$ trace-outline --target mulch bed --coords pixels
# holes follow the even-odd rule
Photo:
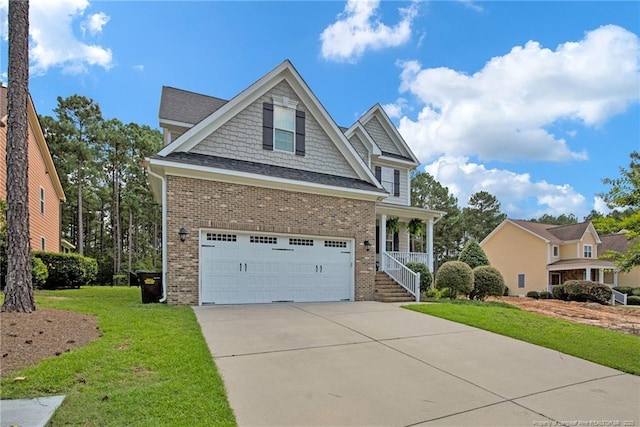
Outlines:
[[[8,377],[12,373],[25,367],[37,364],[43,359],[60,355],[86,345],[100,336],[96,318],[90,315],[70,311],[44,308],[37,308],[33,313],[12,313],[0,312],[0,319],[1,330],[0,337],[0,377]]]

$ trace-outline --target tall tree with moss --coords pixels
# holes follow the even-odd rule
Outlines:
[[[7,258],[7,269],[5,297],[1,310],[8,312],[20,312],[29,313],[35,310],[31,270],[29,234],[28,185],[28,115],[27,111],[29,91],[28,86],[29,75],[28,71],[29,61],[28,50],[29,34],[29,0],[10,0],[8,7],[8,94],[7,107],[8,113],[7,146],[7,228],[8,237]]]
[[[620,226],[626,230],[629,238],[636,243],[631,244],[626,253],[616,253],[612,254],[617,265],[624,271],[629,271],[635,266],[640,266],[640,242],[637,241],[640,235],[640,153],[635,151],[630,154],[630,162],[628,168],[620,168],[620,178],[607,178],[603,179],[603,183],[609,185],[610,189],[608,193],[600,194],[610,208],[622,208],[631,209],[630,213],[624,220],[620,222]]]

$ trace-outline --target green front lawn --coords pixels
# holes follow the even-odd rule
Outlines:
[[[36,306],[70,310],[91,314],[97,317],[102,337],[87,346],[45,361],[1,381],[1,399],[24,398],[63,394],[67,396],[63,404],[53,417],[51,425],[115,426],[132,425],[158,426],[163,425],[235,425],[235,418],[227,400],[223,384],[214,364],[192,309],[161,304],[141,304],[140,289],[125,287],[93,287],[74,290],[36,292]],[[26,377],[25,381],[15,382],[10,379],[18,375]],[[78,382],[80,376],[87,382]]]
[[[405,306],[409,309],[482,329],[555,350],[603,365],[640,376],[640,337],[617,332],[594,326],[579,324],[564,320],[544,316],[522,310],[504,303],[457,301],[440,300],[440,303]]]

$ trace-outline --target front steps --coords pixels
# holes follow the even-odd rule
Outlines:
[[[384,272],[377,272],[375,278],[375,300],[378,301],[387,303],[396,302],[415,302],[415,298],[407,291]]]

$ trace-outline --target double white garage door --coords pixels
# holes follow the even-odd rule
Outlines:
[[[266,303],[288,301],[300,302],[353,300],[353,257],[352,240],[267,234],[238,233],[226,231],[202,231],[200,249],[200,299],[202,304],[223,304]]]

